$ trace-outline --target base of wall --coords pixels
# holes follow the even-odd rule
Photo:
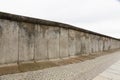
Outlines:
[[[8,64],[2,64],[1,63],[0,68],[3,67],[15,66],[19,65],[16,63],[10,63]]]
[[[116,50],[112,50],[103,52],[96,53],[89,55],[86,56],[85,54],[85,56],[81,55],[77,56],[73,56],[65,58],[59,59],[61,58],[57,59],[46,60],[34,61],[20,62],[18,65],[17,63],[5,64],[0,65],[0,75],[2,75],[14,73],[26,72],[27,71],[39,70],[47,68],[54,67],[58,66],[71,64],[85,61],[86,60],[94,59],[95,58],[101,56],[110,54],[119,50],[120,49],[114,49]]]

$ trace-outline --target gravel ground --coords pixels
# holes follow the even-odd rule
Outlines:
[[[11,74],[0,76],[0,80],[91,80],[100,73],[102,72],[111,65],[117,61],[120,60],[120,51],[116,51],[118,52],[115,52],[112,54],[101,56],[91,60],[88,60],[86,61],[73,64],[71,64],[63,66],[55,67],[41,70],[35,71],[24,72],[24,73]]]

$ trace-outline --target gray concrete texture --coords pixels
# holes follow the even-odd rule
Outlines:
[[[15,21],[3,19],[0,19],[0,64],[13,63],[21,62],[34,61],[46,60],[63,58],[80,55],[84,54],[87,55],[98,52],[107,51],[107,50],[116,49],[120,48],[120,40],[119,40],[112,38],[93,34],[82,31],[69,28],[66,27],[54,26],[40,24],[36,24],[24,22]]]

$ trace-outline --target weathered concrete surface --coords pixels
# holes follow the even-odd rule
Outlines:
[[[42,70],[34,71],[25,72],[25,73],[10,74],[2,76],[0,76],[0,80],[91,80],[100,73],[102,72],[111,65],[117,61],[120,60],[120,51],[116,52],[115,52],[111,54],[102,56],[100,57],[94,58],[96,59],[89,60],[82,62],[68,65],[64,66],[55,67]]]
[[[19,33],[19,37],[18,35],[19,39],[19,46],[18,44],[19,49],[18,52],[19,50],[18,57],[19,55],[19,59],[20,63],[22,61],[29,61],[33,60],[34,52],[34,31],[35,25],[34,24],[26,23],[22,23],[24,22],[20,23],[19,24],[19,28],[20,26]]]
[[[85,33],[82,32],[81,35],[81,53],[84,54],[86,53],[85,49],[86,51],[86,45],[85,41],[86,43],[85,38]]]
[[[48,55],[49,59],[54,59],[59,58],[59,34],[60,30],[59,27],[55,27],[49,26],[47,34],[48,40]]]
[[[75,35],[76,39],[75,43],[76,47],[75,45],[76,50],[75,55],[80,55],[81,53],[81,39],[80,32],[78,31],[76,31],[76,37]]]
[[[90,54],[90,37],[88,33],[86,33],[85,36],[85,52],[83,53]]]
[[[75,30],[70,30],[70,28],[68,33],[70,34],[68,34],[69,38],[68,41],[69,39],[69,55],[71,56],[75,56],[76,50],[76,44],[75,46],[76,39],[75,34]]]
[[[0,64],[11,63],[23,62],[32,61],[46,60],[51,59],[64,58],[73,56],[82,55],[82,54],[87,55],[99,52],[106,51],[113,49],[117,49],[120,48],[120,40],[112,37],[97,33],[79,28],[69,25],[61,23],[43,20],[30,18],[26,17],[13,15],[0,12]]]
[[[18,30],[19,28],[17,23],[13,21],[4,20],[0,20],[0,64],[8,63],[12,63],[18,61]]]
[[[35,60],[45,60],[49,58],[48,55],[48,42],[47,33],[48,27],[46,26],[40,25],[36,25],[35,28]]]
[[[69,45],[68,38],[68,29],[64,28],[60,28],[60,41],[59,45],[60,53],[60,58],[68,57],[69,56],[68,49],[69,51],[68,43]]]

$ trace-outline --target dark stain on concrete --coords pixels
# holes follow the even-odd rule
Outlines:
[[[18,34],[24,34],[20,32],[23,30],[25,31],[25,35],[28,39],[27,38],[28,47],[29,47],[33,46],[31,45],[34,44],[35,30],[35,25],[34,24],[24,23],[19,23],[19,27],[20,27],[19,31],[20,33]]]
[[[32,36],[34,36],[35,29],[35,25],[33,24],[25,23],[21,23],[19,24],[20,28],[24,29],[26,33],[31,40]]]
[[[0,26],[0,37],[1,39],[3,29],[2,28],[1,24]]]
[[[73,40],[76,38],[74,37],[69,35],[70,40],[74,41]]]
[[[59,28],[54,30],[55,34],[59,34],[60,33],[60,29]]]
[[[76,39],[79,40],[80,40],[80,33],[78,31],[76,34]]]
[[[45,35],[49,27],[41,25],[41,30],[42,38],[45,38]]]

